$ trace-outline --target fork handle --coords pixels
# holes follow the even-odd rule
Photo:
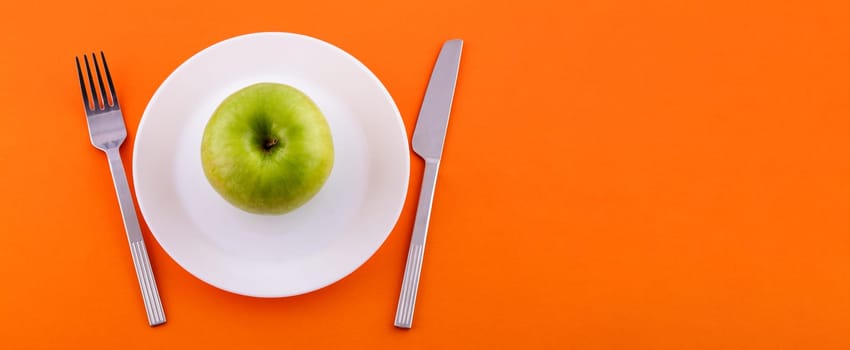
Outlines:
[[[428,228],[430,219],[430,215],[439,165],[439,161],[435,159],[426,159],[418,206],[401,289],[394,325],[400,328],[411,328],[415,304],[423,259]]]
[[[162,324],[166,322],[163,308],[140,227],[125,171],[118,147],[113,147],[106,150],[108,161],[120,207],[137,277],[140,287],[148,319],[149,325],[154,326]]]

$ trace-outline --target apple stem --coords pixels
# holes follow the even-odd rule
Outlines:
[[[278,142],[277,138],[271,138],[267,140],[264,147],[267,151],[274,147]]]

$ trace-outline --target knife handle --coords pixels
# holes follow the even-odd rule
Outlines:
[[[401,328],[411,328],[422,264],[432,204],[439,165],[439,161],[434,159],[426,159],[425,168],[414,226],[399,299],[394,326]]]

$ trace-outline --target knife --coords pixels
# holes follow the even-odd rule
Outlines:
[[[463,40],[455,39],[444,43],[432,73],[422,104],[413,136],[412,144],[414,152],[425,160],[425,167],[418,205],[395,320],[395,326],[401,328],[411,328],[420,275],[436,180],[447,128],[458,73]]]

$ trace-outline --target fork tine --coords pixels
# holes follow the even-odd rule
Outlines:
[[[100,90],[100,98],[102,102],[102,109],[107,109],[109,106],[109,101],[105,89],[101,73],[98,62],[97,56],[92,52],[92,60],[94,64],[95,69]]]
[[[112,106],[118,106],[118,100],[112,80],[111,76],[104,53],[101,51],[100,53],[108,85],[109,85],[110,93],[112,100]]]
[[[100,109],[100,105],[102,104],[98,98],[91,71],[87,55],[84,55],[84,60],[87,71],[88,80],[93,102],[93,109]]]
[[[79,80],[83,98],[84,105],[87,111],[91,110],[91,103],[89,99],[88,94],[83,75],[78,57],[75,57],[75,60],[78,73]]]

